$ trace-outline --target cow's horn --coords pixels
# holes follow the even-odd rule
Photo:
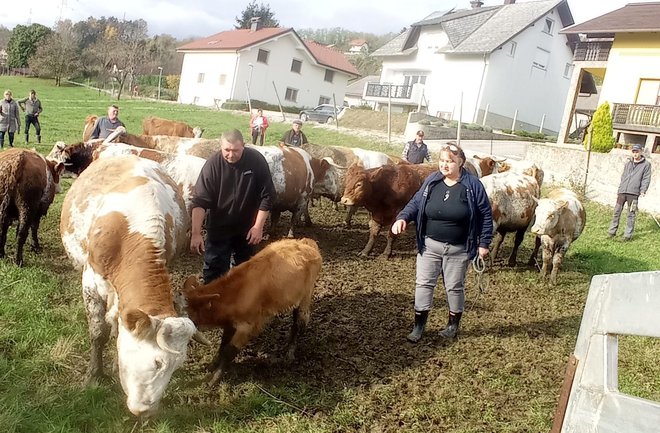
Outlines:
[[[178,355],[180,354],[180,352],[172,349],[167,342],[166,338],[166,334],[170,334],[171,332],[169,326],[170,325],[162,324],[157,332],[156,339],[158,346],[167,352]]]
[[[197,342],[204,345],[211,346],[212,344],[204,335],[201,331],[197,330],[193,335],[192,338]]]

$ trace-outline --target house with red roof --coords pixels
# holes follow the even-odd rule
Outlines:
[[[343,53],[311,41],[303,41],[293,28],[263,28],[258,18],[253,18],[251,28],[225,31],[178,47],[177,51],[184,54],[179,91],[179,102],[203,106],[217,106],[227,100],[258,100],[273,104],[280,103],[284,106],[311,107],[336,101],[343,101],[349,79],[359,76],[357,69],[349,62]]]

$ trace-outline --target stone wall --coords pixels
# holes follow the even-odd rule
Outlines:
[[[584,184],[588,152],[581,147],[575,145],[545,144],[528,143],[526,154],[524,159],[536,162],[545,172],[544,184],[560,184],[568,187],[571,183],[579,185]],[[630,150],[614,149],[608,154],[591,152],[586,187],[586,194],[588,198],[604,204],[613,206],[616,201],[616,194],[626,160],[631,154]],[[639,208],[645,211],[660,215],[660,155],[656,154],[644,156],[652,163],[652,172],[651,183],[645,197],[639,199]]]

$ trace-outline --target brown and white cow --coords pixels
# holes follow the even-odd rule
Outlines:
[[[130,154],[134,155],[157,162],[161,165],[178,186],[183,198],[183,199],[189,214],[192,209],[191,201],[194,188],[202,168],[206,162],[205,159],[194,156],[183,154],[173,154],[156,150],[137,147],[122,143],[104,143],[93,152],[94,159]]]
[[[4,257],[8,229],[14,220],[18,220],[15,265],[24,266],[23,251],[29,231],[32,235],[32,249],[36,252],[41,250],[38,238],[38,231],[42,217],[46,215],[49,208],[54,199],[55,193],[60,191],[59,181],[64,165],[46,158],[35,151],[13,148],[0,153],[0,257]]]
[[[103,373],[103,349],[111,334],[116,335],[120,383],[127,397],[127,407],[134,415],[147,416],[155,413],[173,372],[185,362],[188,342],[197,332],[191,319],[176,316],[168,267],[178,253],[187,249],[189,241],[187,230],[189,217],[176,184],[156,162],[129,155],[95,160],[73,183],[63,202],[60,227],[62,241],[66,252],[76,268],[82,269],[82,293],[88,320],[91,349],[88,379],[96,378]]]
[[[497,161],[498,171],[501,172],[505,172],[509,171],[515,173],[528,175],[535,178],[540,188],[541,187],[544,179],[544,172],[540,166],[534,162],[525,160],[508,160]]]
[[[537,235],[535,248],[530,262],[535,261],[539,247],[542,243],[543,249],[543,263],[541,269],[541,276],[546,278],[548,270],[551,268],[550,280],[552,284],[556,283],[558,273],[565,254],[572,242],[576,240],[582,232],[586,223],[586,213],[582,204],[574,192],[564,188],[560,188],[550,191],[547,197],[539,200],[535,212],[535,221],[530,231]]]
[[[200,327],[223,327],[222,340],[217,355],[208,368],[213,374],[210,383],[215,385],[239,351],[253,338],[258,335],[271,318],[279,314],[293,311],[293,319],[287,353],[288,360],[294,360],[298,336],[309,321],[310,311],[314,288],[321,269],[322,259],[318,246],[314,240],[304,238],[296,240],[286,239],[271,243],[249,260],[233,268],[225,275],[203,286],[199,286],[197,277],[193,276],[188,279],[183,287],[187,305],[186,311],[195,324]]]
[[[357,165],[351,166],[347,171],[345,192],[340,202],[347,205],[363,206],[371,213],[369,239],[366,245],[359,255],[368,256],[372,249],[376,238],[383,226],[388,227],[392,225],[398,212],[404,207],[421,186],[425,178],[437,169],[437,165],[417,164],[400,164],[396,165],[387,165],[377,168],[365,169]],[[386,230],[387,245],[381,257],[386,258],[391,255],[393,235],[390,230]]]
[[[504,160],[498,160],[491,156],[486,156],[482,157],[475,154],[472,158],[467,158],[464,167],[471,173],[479,178],[492,174],[495,174],[499,172],[499,163]]]
[[[530,176],[510,172],[488,175],[480,179],[485,188],[491,205],[493,217],[493,226],[496,234],[491,255],[491,265],[493,264],[504,238],[508,232],[516,232],[514,246],[508,261],[509,266],[515,266],[519,247],[522,242],[526,231],[533,219],[536,206],[536,201],[539,197],[540,189],[535,179]]]
[[[88,115],[85,120],[82,138],[83,142],[86,142],[90,140],[95,125],[98,118],[98,116],[96,115]]]
[[[202,137],[203,129],[198,127],[193,128],[184,122],[160,118],[153,116],[143,118],[143,135],[158,135],[173,136],[193,138],[197,138]]]

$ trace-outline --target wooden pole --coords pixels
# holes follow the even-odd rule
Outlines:
[[[551,430],[551,433],[560,433],[562,428],[573,382],[578,365],[578,361],[574,354],[570,355],[564,378],[561,388],[559,401],[555,413]]]
[[[339,127],[338,123],[339,123],[338,119],[338,115],[336,101],[336,96],[334,92],[333,95],[333,99],[334,117],[337,131]]]
[[[463,92],[460,93],[459,108],[458,119],[456,144],[460,147],[462,122],[462,116]]]
[[[390,83],[388,86],[388,109],[387,124],[388,140],[388,144],[391,144],[391,89],[392,85]]]
[[[274,81],[272,81],[272,82],[278,103],[283,120],[284,121],[286,121],[286,118],[284,114],[283,109],[278,92]]]

